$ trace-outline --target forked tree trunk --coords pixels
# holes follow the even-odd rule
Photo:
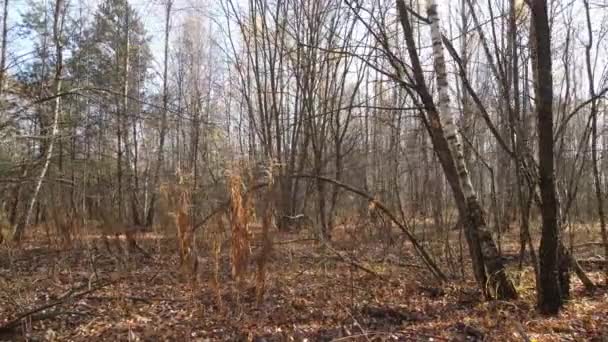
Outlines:
[[[472,262],[472,266],[477,283],[486,296],[488,295],[486,288],[487,280],[482,253],[478,238],[473,229],[469,229],[470,225],[465,198],[458,180],[457,171],[441,126],[438,112],[432,97],[426,83],[424,74],[418,54],[411,24],[409,20],[407,9],[403,0],[397,0],[396,3],[399,13],[399,17],[404,34],[407,50],[411,60],[413,75],[415,82],[417,92],[428,117],[421,113],[421,117],[428,131],[434,151],[442,167],[444,173],[452,191],[459,215],[465,226],[465,235],[469,250]]]
[[[437,85],[439,96],[439,108],[440,120],[438,124],[442,126],[445,138],[448,142],[451,154],[466,203],[466,208],[469,221],[468,229],[473,230],[472,236],[477,236],[483,257],[484,264],[488,275],[490,289],[495,289],[497,298],[508,299],[513,299],[517,297],[516,291],[511,281],[507,275],[503,264],[499,255],[498,250],[485,221],[485,216],[473,187],[465,161],[462,146],[454,120],[454,115],[450,110],[450,103],[447,74],[436,2],[432,0],[427,3],[427,13],[431,23],[431,33]]]

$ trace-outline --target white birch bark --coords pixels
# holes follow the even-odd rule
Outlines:
[[[453,159],[454,159],[460,182],[464,195],[467,200],[477,197],[471,182],[470,175],[467,169],[464,154],[457,127],[455,123],[454,114],[450,108],[450,100],[445,60],[437,10],[437,6],[434,0],[428,0],[427,11],[431,24],[431,32],[434,61],[434,66],[436,73],[437,86],[439,97],[439,111],[445,136],[449,144]]]

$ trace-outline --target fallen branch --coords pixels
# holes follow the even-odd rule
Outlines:
[[[142,302],[146,304],[153,304],[154,301],[161,302],[185,302],[190,301],[190,299],[180,298],[156,297],[150,297],[128,296],[87,296],[86,299],[99,300],[124,300],[122,299],[130,300],[134,302]]]
[[[65,315],[80,316],[86,316],[91,314],[85,312],[71,311],[66,311],[54,310],[52,311],[46,312],[33,314],[29,317],[30,321],[40,321],[53,318],[59,316]]]
[[[302,239],[297,239],[280,241],[274,242],[273,245],[283,245],[295,243],[306,242],[314,241],[318,241],[318,239],[314,238],[300,238]]]
[[[573,246],[574,249],[582,248],[586,247],[597,246],[604,246],[604,243],[602,242],[589,242],[585,243],[579,244]]]
[[[17,328],[22,320],[29,317],[37,319],[43,319],[47,316],[45,315],[34,316],[35,314],[62,304],[72,299],[76,299],[99,290],[107,286],[112,285],[120,281],[121,278],[102,283],[85,291],[76,294],[76,292],[89,286],[85,285],[72,289],[65,294],[61,296],[56,300],[43,304],[19,314],[16,317],[0,326],[0,333],[7,333],[11,332],[16,328]]]
[[[101,300],[99,301],[108,300],[124,300],[122,299],[130,300],[134,302],[142,302],[146,304],[152,304],[151,298],[140,297],[134,296],[87,296],[86,299],[93,300]],[[157,299],[160,300],[165,300],[163,299]]]
[[[384,258],[383,258],[379,260],[375,260],[374,262],[379,263],[383,263],[392,265],[405,268],[409,267],[412,268],[416,268],[420,269],[424,268],[423,266],[416,264],[410,263],[406,263],[395,260]]]
[[[346,256],[341,253],[326,243],[323,246],[333,253],[342,261],[369,274],[382,280],[386,281],[388,280],[385,276],[374,271],[363,265],[350,256]]]
[[[591,258],[587,259],[578,259],[577,262],[582,265],[608,265],[608,260],[606,260],[598,258]]]

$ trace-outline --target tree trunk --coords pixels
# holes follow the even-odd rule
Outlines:
[[[550,33],[546,0],[533,0],[531,3],[533,27],[535,31],[533,43],[536,51],[535,84],[535,103],[538,119],[539,170],[541,202],[542,231],[539,254],[540,263],[538,291],[538,307],[543,314],[557,314],[562,306],[562,292],[558,275],[559,257],[559,239],[558,216],[554,168],[553,115],[552,105],[553,101],[553,88],[550,37]]]

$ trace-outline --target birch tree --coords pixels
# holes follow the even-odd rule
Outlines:
[[[427,2],[427,12],[430,22],[436,80],[439,102],[440,122],[446,139],[449,144],[452,157],[456,166],[459,182],[466,200],[470,229],[475,231],[471,236],[478,236],[485,266],[491,284],[496,286],[496,293],[499,298],[513,299],[518,296],[506,272],[495,244],[488,230],[483,210],[480,205],[467,168],[457,126],[454,121],[454,115],[451,111],[446,64],[443,49],[442,35],[439,24],[439,19],[436,2],[432,0]]]
[[[439,97],[439,108],[436,107],[434,101],[425,81],[414,41],[407,7],[403,0],[397,0],[396,4],[408,51],[414,72],[415,88],[423,103],[427,114],[429,118],[428,127],[434,147],[453,192],[460,216],[464,223],[475,275],[478,285],[487,296],[492,295],[490,291],[495,290],[495,296],[499,298],[510,299],[518,297],[516,291],[506,272],[493,239],[486,225],[485,216],[471,182],[464,158],[462,147],[449,105],[448,81],[443,49],[442,35],[439,26],[439,20],[436,3],[432,1],[427,3],[427,12],[430,22],[434,61]]]

